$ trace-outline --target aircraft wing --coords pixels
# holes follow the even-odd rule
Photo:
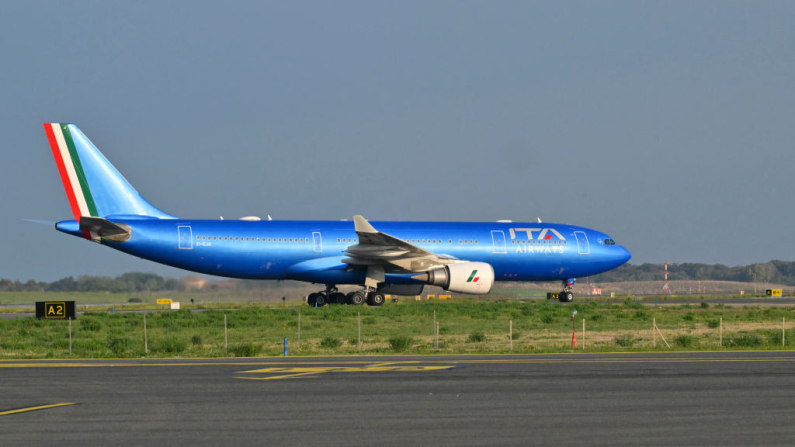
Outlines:
[[[399,238],[377,231],[363,216],[357,215],[354,218],[355,229],[358,236],[358,243],[348,247],[345,253],[348,257],[342,261],[352,266],[382,267],[386,273],[408,273],[423,272],[433,268],[437,268],[458,261],[452,258],[430,252]]]

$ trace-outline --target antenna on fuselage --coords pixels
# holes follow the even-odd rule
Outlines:
[[[538,223],[542,223],[541,219],[537,217],[537,221]]]
[[[220,216],[220,220],[224,220],[223,216]]]

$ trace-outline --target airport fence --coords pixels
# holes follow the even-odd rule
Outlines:
[[[651,307],[628,301],[622,304],[585,303],[568,305],[535,301],[450,300],[446,302],[389,304],[379,308],[346,306],[308,307],[247,307],[233,310],[179,311],[161,311],[148,313],[86,312],[71,324],[71,334],[66,321],[37,320],[32,317],[0,320],[0,357],[5,358],[58,358],[70,355],[83,358],[143,357],[242,357],[284,355],[286,339],[288,355],[327,355],[417,353],[525,353],[570,352],[574,350],[599,351],[749,349],[791,349],[795,347],[795,308],[773,307],[733,307],[710,304]]]

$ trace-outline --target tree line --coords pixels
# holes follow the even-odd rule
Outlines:
[[[795,285],[795,262],[774,260],[766,263],[757,263],[749,265],[731,267],[720,264],[713,265],[697,263],[669,264],[668,271],[668,277],[669,281],[680,280],[706,280],[769,283],[788,285]],[[625,264],[611,271],[590,277],[589,281],[601,283],[632,281],[664,281],[664,264],[645,263],[640,265]]]
[[[121,293],[138,293],[182,291],[197,288],[197,280],[203,284],[200,288],[250,291],[297,288],[303,284],[292,281],[270,281],[240,280],[202,281],[196,277],[187,276],[180,279],[165,277],[151,273],[132,272],[113,277],[84,275],[77,278],[70,276],[51,282],[46,282],[31,280],[24,282],[18,280],[0,279],[0,292],[98,292]]]

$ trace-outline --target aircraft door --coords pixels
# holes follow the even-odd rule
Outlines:
[[[314,252],[322,252],[322,242],[321,233],[319,232],[313,232],[314,250]]]
[[[192,242],[193,241],[192,234],[192,230],[191,226],[188,225],[184,226],[178,226],[178,249],[193,249]]]
[[[504,231],[495,230],[491,232],[493,243],[493,253],[506,253],[506,245]]]
[[[575,231],[574,234],[577,240],[578,244],[578,254],[590,254],[589,242],[588,241],[587,236],[584,232],[580,231]]]

